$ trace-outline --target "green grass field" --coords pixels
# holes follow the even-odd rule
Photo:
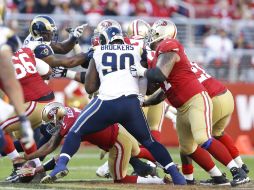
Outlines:
[[[99,154],[100,150],[98,148],[91,146],[86,146],[81,148],[79,152],[75,155],[69,164],[68,167],[70,171],[68,175],[54,184],[49,184],[45,185],[39,184],[13,184],[4,182],[5,178],[10,174],[12,166],[11,162],[6,158],[0,158],[0,189],[29,189],[27,188],[36,189],[100,189],[119,189],[123,190],[142,189],[194,189],[203,189],[206,187],[194,186],[182,187],[178,187],[167,185],[129,185],[113,184],[112,180],[100,178],[96,176],[95,172],[98,166],[102,165],[106,161],[106,157],[104,160],[99,160]],[[243,156],[244,162],[247,164],[251,171],[249,175],[250,179],[254,179],[254,156]],[[195,177],[197,180],[210,178],[202,169],[195,165]],[[174,148],[169,149],[175,163],[180,163],[178,152],[178,149]],[[254,189],[254,185],[252,181],[251,183],[243,185],[233,189]],[[221,171],[225,172],[230,180],[231,176],[227,169],[223,165],[218,164]],[[164,176],[161,169],[159,173],[162,178]],[[53,155],[49,155],[47,159],[51,157]],[[129,167],[129,172],[131,172],[131,167]]]

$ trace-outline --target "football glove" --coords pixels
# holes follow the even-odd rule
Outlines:
[[[33,129],[31,128],[31,124],[29,120],[25,117],[27,116],[19,116],[19,118],[21,125],[21,132],[22,136],[21,141],[24,145],[25,147],[25,149],[27,149],[31,148],[34,144],[35,142],[33,136],[34,132],[33,134]]]
[[[85,28],[88,24],[84,24],[82,25],[81,25],[75,28],[73,32],[73,36],[77,38],[80,38],[81,37],[83,33]]]
[[[133,77],[144,77],[145,73],[145,72],[147,69],[143,67],[140,63],[136,63],[136,64],[130,66],[130,71]]]
[[[35,174],[36,168],[32,167],[28,165],[26,165],[17,169],[17,174],[22,177],[30,176],[34,176]]]
[[[52,72],[51,77],[56,78],[66,77],[67,71],[68,69],[65,68],[60,66],[61,67],[54,67],[52,70]]]

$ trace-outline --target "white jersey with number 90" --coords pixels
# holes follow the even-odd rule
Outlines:
[[[142,48],[136,46],[125,44],[108,44],[106,45],[98,46],[95,50],[93,55],[94,61],[95,59],[96,68],[99,74],[100,81],[99,96],[101,99],[108,100],[117,98],[123,95],[139,94],[138,79],[133,77],[130,72],[130,66],[136,62],[140,62],[141,58]]]

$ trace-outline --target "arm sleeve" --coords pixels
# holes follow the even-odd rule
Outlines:
[[[35,57],[36,63],[36,68],[37,70],[41,77],[42,76],[47,75],[50,69],[50,67],[47,63],[40,59],[36,58]]]
[[[94,49],[92,48],[90,48],[88,52],[84,53],[87,59],[86,59],[84,63],[81,64],[81,68],[82,67],[87,69],[89,65],[89,63],[91,59],[92,58],[93,58]]]
[[[35,57],[41,59],[42,59],[51,55],[54,54],[52,48],[44,44],[37,46],[34,50]]]

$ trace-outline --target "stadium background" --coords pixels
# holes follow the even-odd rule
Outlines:
[[[160,17],[169,18],[176,23],[178,31],[177,38],[184,44],[187,53],[191,60],[197,62],[203,66],[210,74],[223,81],[232,92],[235,100],[235,110],[227,129],[234,139],[242,153],[253,154],[251,143],[254,145],[254,68],[254,24],[253,20],[254,16],[254,1],[250,0],[186,0],[182,1],[176,0],[51,0],[7,0],[6,24],[16,32],[22,40],[28,35],[29,23],[35,15],[42,14],[51,14],[51,17],[56,21],[58,29],[58,41],[68,38],[68,34],[64,29],[68,27],[74,27],[83,23],[89,23],[80,41],[81,48],[85,51],[89,48],[93,30],[97,23],[103,19],[114,19],[120,22],[125,31],[131,20],[136,19],[143,19],[151,24]],[[163,126],[163,133],[162,139],[164,144],[171,146],[177,146],[177,136],[172,124],[168,119],[165,119]],[[55,91],[58,101],[63,102],[67,102],[69,97],[63,92],[69,82],[67,79],[56,79],[49,83]],[[80,86],[80,93],[76,95],[82,95],[83,87]],[[78,99],[75,104],[79,106]],[[80,70],[79,66],[76,70]]]

